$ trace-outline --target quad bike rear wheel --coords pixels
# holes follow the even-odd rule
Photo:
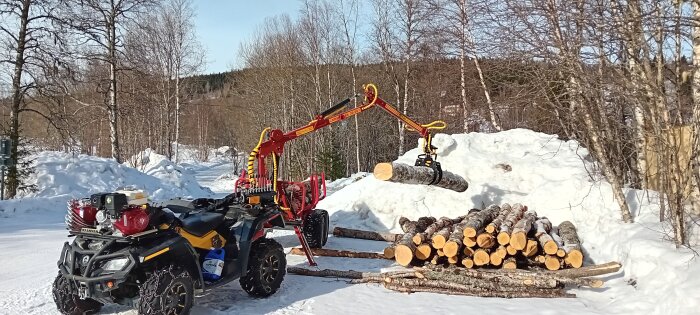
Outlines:
[[[101,309],[102,305],[100,302],[92,299],[80,299],[77,293],[77,288],[67,279],[59,273],[53,284],[52,291],[53,298],[58,309],[61,314],[70,315],[76,315],[93,314],[97,312]]]
[[[275,293],[279,288],[286,273],[286,257],[282,246],[276,241],[272,239],[262,238],[254,243],[251,249],[246,274],[239,281],[243,289],[250,295],[256,297],[267,297]]]
[[[327,210],[316,209],[307,216],[303,223],[302,230],[310,248],[322,248],[326,243],[328,238],[329,224],[329,216]]]
[[[168,266],[149,275],[147,279],[140,289],[140,298],[138,304],[138,313],[142,315],[178,315],[189,314],[191,308],[193,304],[194,298],[193,281],[191,275],[186,271],[176,267]]]

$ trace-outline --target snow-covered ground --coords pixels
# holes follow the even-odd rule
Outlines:
[[[359,174],[329,184],[329,196],[318,206],[330,211],[332,225],[381,230],[398,230],[397,221],[400,216],[415,218],[422,215],[457,217],[471,208],[497,203],[523,203],[556,223],[569,219],[577,225],[590,264],[620,260],[624,271],[608,277],[604,288],[593,290],[571,290],[579,296],[575,299],[507,299],[448,296],[423,293],[408,295],[391,292],[374,284],[351,285],[331,279],[287,275],[279,292],[267,299],[251,299],[234,283],[198,299],[192,314],[311,314],[348,313],[360,314],[391,313],[411,314],[422,313],[458,314],[473,312],[484,314],[520,313],[525,314],[697,314],[700,306],[700,266],[689,249],[676,250],[671,243],[662,240],[655,193],[629,190],[626,195],[635,215],[636,224],[622,224],[608,184],[595,174],[589,175],[595,169],[586,149],[579,147],[577,143],[560,141],[556,137],[525,130],[513,130],[494,134],[436,135],[434,142],[444,169],[468,178],[471,186],[464,194],[433,187],[380,182],[367,174]],[[36,183],[39,191],[26,195],[22,199],[0,202],[0,314],[57,314],[50,293],[51,282],[57,273],[55,263],[63,242],[67,240],[63,220],[66,199],[133,184],[146,190],[157,200],[177,196],[221,196],[231,191],[235,178],[232,164],[223,158],[204,163],[190,160],[177,166],[157,155],[147,152],[136,169],[104,159],[51,152],[38,154]],[[319,268],[347,269],[374,271],[395,267],[389,261],[360,259],[318,257]],[[329,237],[327,248],[381,251],[385,243]],[[273,234],[287,249],[297,245],[296,237],[288,232],[280,231]],[[126,308],[115,306],[103,309],[105,314],[137,314]],[[288,265],[305,265],[304,257],[288,255]],[[398,160],[411,164],[419,150],[412,150]],[[497,164],[508,164],[512,170],[507,172]]]

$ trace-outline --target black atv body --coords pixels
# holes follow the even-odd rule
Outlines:
[[[87,230],[70,232],[75,237],[73,241],[65,243],[58,263],[59,274],[54,285],[54,298],[60,311],[65,314],[89,313],[95,305],[115,303],[137,307],[140,314],[188,314],[195,294],[201,294],[240,278],[243,288],[252,296],[266,296],[275,292],[284,277],[286,262],[282,248],[276,241],[265,237],[267,228],[285,226],[279,212],[273,207],[258,207],[254,212],[250,206],[235,203],[232,198],[220,200],[202,200],[188,211],[183,207],[179,219],[164,207],[156,209],[159,226],[130,236],[105,235]],[[194,247],[181,233],[181,229],[192,235],[202,235],[214,230],[225,239],[225,257],[221,278],[211,282],[205,281],[202,272],[202,263],[208,251]]]

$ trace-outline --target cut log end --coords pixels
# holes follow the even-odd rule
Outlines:
[[[545,253],[549,255],[556,255],[559,248],[556,242],[552,240],[550,240],[545,243],[543,247]]]
[[[490,234],[494,234],[496,230],[496,226],[492,224],[490,224],[486,226],[485,231]]]
[[[395,249],[395,258],[396,262],[403,266],[408,266],[414,258],[414,254],[412,250],[409,246],[403,245],[397,245]]]
[[[531,257],[537,254],[538,246],[538,245],[537,241],[533,240],[527,240],[527,243],[525,247],[522,252],[524,256],[529,257]]]
[[[447,241],[442,249],[445,255],[449,257],[453,257],[458,255],[459,248],[459,244],[456,242],[452,241]]]
[[[477,230],[472,227],[465,227],[463,231],[463,236],[466,237],[473,238],[477,236]]]
[[[486,251],[482,249],[479,249],[475,251],[473,261],[474,259],[474,264],[477,266],[482,266],[486,265],[490,263],[490,254]]]
[[[561,268],[561,262],[559,258],[555,256],[554,256],[549,255],[545,256],[544,261],[545,267],[549,270],[553,271],[558,270]]]
[[[509,244],[515,248],[517,250],[524,250],[527,244],[527,237],[526,233],[522,232],[516,232],[511,235]]]
[[[442,249],[445,245],[447,240],[445,236],[443,235],[434,235],[432,238],[432,244],[433,248],[438,249]]]
[[[386,259],[394,259],[395,257],[395,248],[392,246],[388,246],[390,247],[386,247],[383,252]]]
[[[464,267],[470,269],[474,267],[474,261],[470,258],[463,258],[461,262]]]
[[[393,168],[391,163],[378,163],[375,167],[373,173],[375,177],[379,180],[386,181],[392,178],[393,174]]]
[[[473,257],[474,253],[474,249],[470,247],[465,247],[462,252],[467,257]]]
[[[412,240],[415,245],[419,245],[423,243],[425,241],[422,233],[419,233],[414,236],[413,236]]]
[[[560,249],[557,250],[556,255],[558,257],[563,258],[567,255],[566,254],[565,250],[560,248]]]
[[[490,254],[490,264],[494,266],[500,266],[503,261],[503,259],[498,252],[495,251]]]
[[[468,247],[474,247],[476,244],[476,237],[464,237],[463,240],[463,244]]]
[[[416,247],[415,257],[420,260],[427,260],[430,256],[432,252],[432,249],[430,245],[426,244],[422,244]]]
[[[516,269],[517,267],[517,263],[515,258],[511,257],[505,260],[504,261],[502,267],[504,269]]]
[[[565,261],[567,264],[574,268],[579,268],[582,266],[583,262],[583,254],[578,250],[571,250],[566,256]]]
[[[508,245],[510,241],[510,234],[509,234],[505,232],[500,232],[497,237],[497,240],[500,245]]]
[[[477,237],[476,242],[477,240],[477,245],[482,248],[492,248],[496,243],[496,242],[495,238],[491,235],[486,233],[482,233]]]

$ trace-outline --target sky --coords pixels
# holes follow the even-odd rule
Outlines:
[[[263,22],[265,18],[286,13],[292,17],[296,17],[302,5],[301,0],[194,0],[193,2],[196,12],[195,22],[197,35],[207,54],[207,65],[203,73],[212,73],[228,71],[238,67],[239,61],[237,57],[239,45],[252,37],[256,30]]]

